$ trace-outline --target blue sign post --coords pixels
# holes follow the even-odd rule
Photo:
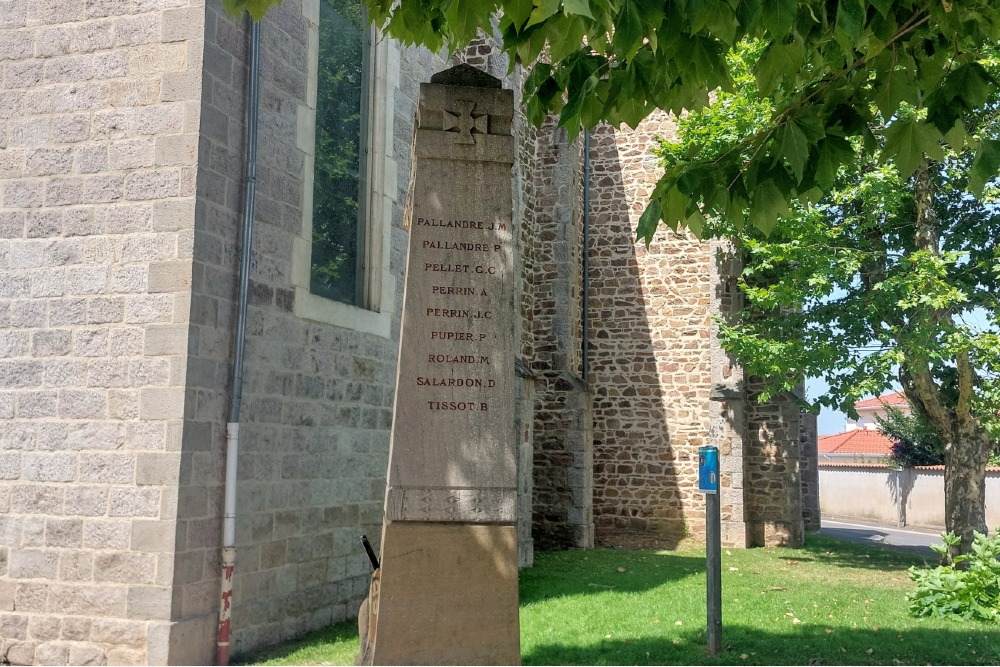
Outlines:
[[[703,446],[699,448],[699,464],[698,468],[699,476],[699,491],[709,494],[717,494],[719,486],[719,469],[718,448],[713,446]]]
[[[719,452],[716,446],[701,446],[699,450],[699,490],[705,494],[706,512],[706,548],[707,644],[708,654],[712,656],[719,655],[722,650],[722,611],[721,588],[721,518],[719,492]]]

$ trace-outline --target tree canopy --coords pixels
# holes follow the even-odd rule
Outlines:
[[[760,92],[774,103],[770,123],[722,154],[687,154],[659,183],[637,231],[649,241],[661,220],[672,228],[684,223],[697,229],[705,215],[724,214],[735,221],[770,232],[794,202],[815,201],[832,189],[838,168],[857,159],[856,137],[869,147],[878,143],[878,161],[896,166],[903,179],[916,172],[924,156],[937,160],[946,146],[956,150],[974,150],[971,187],[977,192],[1000,166],[1000,141],[969,136],[961,114],[982,106],[997,81],[981,64],[986,50],[1000,38],[1000,3],[990,0],[518,0],[366,0],[370,20],[404,43],[454,51],[466,45],[482,30],[491,33],[497,15],[503,50],[530,71],[525,83],[529,115],[536,121],[553,112],[570,132],[602,122],[635,125],[658,108],[679,114],[705,106],[712,90],[731,90],[732,78],[726,56],[740,41],[759,40],[768,46],[752,70]],[[905,103],[914,111],[878,138],[870,133],[873,112],[891,119]],[[246,9],[257,19],[280,0],[224,0],[231,12]]]
[[[770,234],[722,214],[698,222],[703,234],[732,238],[745,265],[738,281],[747,306],[719,326],[721,343],[751,375],[766,379],[770,393],[791,389],[806,376],[825,377],[831,389],[819,402],[852,413],[855,401],[901,383],[919,421],[933,437],[945,463],[946,528],[960,535],[963,551],[971,545],[975,531],[984,532],[984,475],[1000,413],[1000,307],[995,286],[1000,267],[1000,192],[994,179],[980,184],[972,144],[982,145],[1000,138],[1000,91],[993,89],[978,107],[962,111],[958,120],[970,138],[960,151],[939,143],[933,160],[923,153],[911,175],[882,157],[902,128],[918,123],[923,110],[904,101],[887,117],[873,104],[862,132],[848,140],[854,159],[834,172],[830,192],[808,206],[793,204]],[[760,91],[756,72],[771,47],[759,41],[741,45],[729,55],[733,92],[720,92],[708,107],[679,119],[679,139],[664,142],[661,152],[669,175],[695,153],[707,160],[739,150],[743,161],[754,148],[742,140],[769,127],[776,105]],[[1000,67],[1000,52],[993,49],[975,64],[990,76]]]

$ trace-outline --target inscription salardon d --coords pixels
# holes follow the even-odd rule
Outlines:
[[[415,216],[413,232],[420,237],[415,245],[420,255],[414,267],[422,275],[412,282],[413,287],[424,292],[420,297],[423,307],[410,315],[425,320],[427,326],[421,327],[427,334],[425,362],[416,364],[411,379],[415,386],[429,390],[423,403],[430,412],[489,412],[494,392],[501,378],[495,376],[492,350],[496,347],[498,331],[490,325],[500,317],[496,307],[503,302],[498,281],[503,274],[509,240],[508,224],[467,218],[440,218]]]

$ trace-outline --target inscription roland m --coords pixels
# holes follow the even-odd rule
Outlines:
[[[428,354],[428,363],[459,364],[480,364],[491,365],[490,356],[461,355],[439,354]]]

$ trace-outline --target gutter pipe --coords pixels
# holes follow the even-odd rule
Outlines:
[[[259,81],[260,23],[251,19],[249,38],[249,57],[247,119],[241,248],[238,290],[236,306],[236,323],[229,409],[226,430],[226,464],[225,468],[221,587],[216,653],[216,665],[229,665],[230,651],[232,587],[236,556],[235,539],[237,470],[240,411],[241,406],[246,332],[255,194],[259,106]]]

